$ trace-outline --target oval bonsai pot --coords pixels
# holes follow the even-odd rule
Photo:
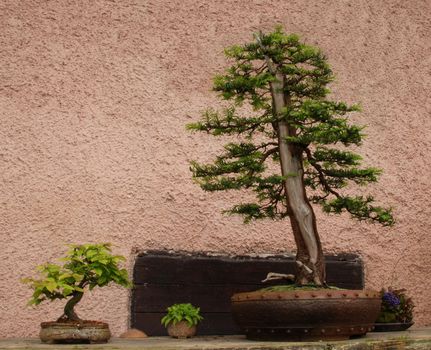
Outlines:
[[[183,339],[193,337],[196,333],[197,327],[195,326],[189,326],[187,322],[185,321],[181,321],[176,323],[175,324],[171,323],[167,326],[167,331],[170,336],[176,338]]]
[[[39,335],[42,342],[49,343],[105,343],[110,339],[111,335],[108,324],[103,322],[95,321],[86,321],[78,322],[74,321],[66,322],[45,322],[41,323],[41,330]]]
[[[232,300],[232,311],[235,320],[248,339],[255,340],[290,340],[294,341],[311,340],[341,340],[364,335],[373,329],[374,323],[380,312],[381,297],[379,292],[367,290],[340,290],[323,289],[314,291],[259,291],[233,294]]]

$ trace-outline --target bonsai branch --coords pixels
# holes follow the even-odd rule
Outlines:
[[[312,274],[313,272],[313,270],[311,269],[303,263],[301,261],[297,260],[296,259],[296,264],[301,268],[305,270],[308,274]]]
[[[341,198],[340,194],[331,188],[326,180],[324,172],[322,168],[316,161],[312,156],[311,152],[308,148],[304,148],[308,160],[311,165],[315,168],[318,173],[318,178],[320,183],[326,192],[332,194],[338,198]]]
[[[260,282],[265,283],[269,281],[278,280],[286,280],[292,282],[295,280],[295,276],[292,274],[285,274],[279,273],[272,272],[268,273],[265,279]]]

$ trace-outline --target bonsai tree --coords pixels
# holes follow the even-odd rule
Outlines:
[[[238,190],[248,190],[255,194],[255,201],[240,203],[227,210],[228,213],[243,215],[246,222],[263,218],[278,219],[289,217],[297,249],[296,258],[297,271],[294,278],[297,285],[312,284],[325,287],[325,264],[312,203],[320,204],[326,213],[337,213],[348,212],[354,218],[389,225],[395,223],[390,210],[376,205],[371,195],[353,195],[344,189],[348,184],[363,185],[376,181],[382,170],[372,167],[361,167],[361,157],[345,148],[351,145],[360,145],[364,136],[363,127],[348,123],[348,115],[359,110],[358,106],[328,99],[328,85],[334,77],[325,57],[319,49],[302,43],[296,35],[287,35],[278,27],[273,33],[256,33],[253,42],[240,46],[233,46],[225,50],[225,55],[233,61],[225,73],[214,78],[214,89],[222,99],[228,101],[228,107],[222,111],[211,109],[204,111],[201,121],[187,125],[189,129],[208,133],[215,136],[235,136],[235,141],[224,145],[225,151],[210,164],[192,163],[191,168],[194,178],[205,191]]]
[[[73,245],[65,257],[61,259],[66,263],[63,266],[47,263],[38,267],[39,272],[42,276],[39,279],[27,278],[22,281],[28,283],[34,291],[32,297],[29,302],[30,305],[38,305],[45,300],[68,299],[64,309],[64,314],[56,321],[73,321],[82,322],[74,310],[75,306],[79,303],[83,296],[86,286],[91,290],[96,287],[103,287],[112,282],[125,287],[130,287],[131,283],[128,278],[127,270],[119,268],[119,262],[124,261],[124,257],[111,254],[111,245],[107,242],[102,244],[95,244]]]

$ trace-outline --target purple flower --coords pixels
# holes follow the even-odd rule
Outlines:
[[[400,303],[400,299],[393,293],[389,292],[385,292],[383,295],[382,300],[390,306],[395,307],[399,305]]]

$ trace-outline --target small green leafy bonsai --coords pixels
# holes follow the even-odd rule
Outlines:
[[[174,325],[179,322],[184,321],[191,327],[196,326],[199,322],[203,320],[203,318],[200,314],[200,307],[195,307],[189,303],[184,303],[180,304],[175,304],[167,308],[167,314],[162,318],[161,323],[166,327],[171,323]]]
[[[49,263],[42,265],[37,268],[41,275],[40,279],[26,278],[21,281],[29,285],[34,291],[32,297],[29,302],[30,305],[37,305],[46,300],[69,299],[64,308],[64,314],[56,321],[61,322],[67,321],[82,322],[74,310],[74,307],[79,303],[83,296],[86,286],[91,290],[96,287],[103,287],[112,282],[125,287],[132,287],[126,269],[120,269],[119,263],[126,259],[122,256],[111,254],[111,246],[108,242],[102,244],[94,244],[72,245],[66,256],[60,260],[65,262],[63,266],[55,264]]]
[[[388,287],[388,290],[383,289],[381,292],[382,298],[381,310],[378,318],[376,322],[379,323],[411,323],[413,319],[413,313],[414,305],[412,299],[408,297],[405,293],[405,289],[400,289],[396,290]]]

